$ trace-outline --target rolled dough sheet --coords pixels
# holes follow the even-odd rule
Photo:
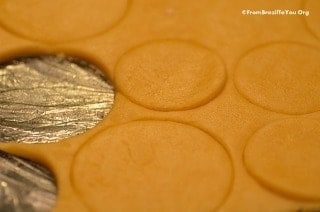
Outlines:
[[[38,162],[51,169],[57,179],[58,191],[57,201],[54,211],[235,211],[320,211],[320,14],[320,0],[267,1],[177,0],[53,0],[49,1],[27,0],[1,0],[0,5],[0,62],[21,56],[62,53],[82,58],[101,68],[115,86],[116,96],[114,105],[108,116],[94,128],[83,134],[50,144],[33,144],[1,143],[0,149]],[[248,15],[249,11],[297,11],[296,15]]]

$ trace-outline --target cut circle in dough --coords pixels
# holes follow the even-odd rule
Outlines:
[[[16,34],[29,39],[53,42],[62,42],[76,40],[98,34],[107,30],[120,20],[124,15],[127,8],[128,0],[106,0],[102,1],[98,0],[93,0],[89,1],[85,0],[56,0],[50,1],[28,0],[2,0],[0,3],[0,23],[3,27]]]
[[[304,17],[306,21],[308,27],[315,36],[319,39],[320,39],[320,1],[318,0],[307,0],[305,4],[305,10],[306,10],[310,11],[310,15]]]
[[[225,81],[225,69],[224,64],[219,56],[212,51],[200,45],[191,42],[176,40],[162,40],[148,43],[130,50],[121,57],[116,67],[115,80],[119,90],[131,100],[148,108],[152,109],[165,111],[190,109],[206,103],[216,96],[223,88]]]
[[[228,194],[233,178],[232,164],[229,156],[221,144],[207,134],[197,128],[188,125],[167,121],[137,121],[113,127],[102,132],[91,139],[79,150],[74,159],[71,178],[76,189],[91,209],[98,211],[210,211],[217,208],[221,204]]]
[[[320,52],[318,49],[302,44],[286,42],[280,43],[280,42],[260,46],[250,51],[241,58],[234,73],[234,81],[237,88],[240,93],[251,102],[264,108],[272,111],[289,114],[304,114],[320,111]]]
[[[247,143],[244,153],[244,162],[250,174],[258,181],[272,190],[276,191],[290,197],[309,200],[320,200],[320,150],[320,123],[314,119],[296,118],[277,121],[266,126],[256,132]]]

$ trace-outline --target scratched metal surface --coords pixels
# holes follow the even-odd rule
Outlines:
[[[0,151],[0,211],[12,212],[51,211],[54,206],[56,199],[56,186],[55,181],[51,173],[41,166],[33,162],[10,155],[4,152]]]
[[[114,101],[114,89],[97,68],[83,61],[69,57],[61,56],[43,56],[39,57],[23,58],[10,61],[0,66],[0,142],[44,143],[53,142],[82,133],[96,125],[110,110]]]

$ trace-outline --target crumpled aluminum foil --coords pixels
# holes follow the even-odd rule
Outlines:
[[[12,212],[51,211],[55,204],[56,198],[56,187],[55,180],[51,173],[41,166],[31,161],[16,157],[1,151],[0,152],[0,211]]]
[[[0,141],[7,142],[42,143],[53,142],[82,133],[87,130],[95,126],[110,110],[114,101],[114,89],[97,68],[83,61],[69,57],[61,56],[43,56],[36,57],[16,59],[0,66]]]
[[[59,55],[57,56],[46,56],[23,58],[12,60],[0,66],[0,142],[37,143],[48,143],[53,142],[82,133],[93,127],[108,114],[114,103],[114,88],[104,77],[99,69],[79,59]],[[47,170],[31,161],[25,160],[0,151],[0,211],[16,212],[41,211],[50,211],[54,206],[57,192],[54,178]]]

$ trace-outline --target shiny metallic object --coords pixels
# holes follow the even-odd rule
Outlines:
[[[55,204],[57,191],[55,181],[51,173],[43,167],[31,161],[10,155],[4,152],[0,151],[0,211],[16,212],[47,211],[51,211]]]
[[[81,60],[61,55],[55,56],[46,56],[23,58],[12,60],[4,64],[0,65],[0,141],[5,142],[44,143],[53,142],[82,133],[96,125],[111,110],[114,100],[114,89],[106,79],[98,68]]]

